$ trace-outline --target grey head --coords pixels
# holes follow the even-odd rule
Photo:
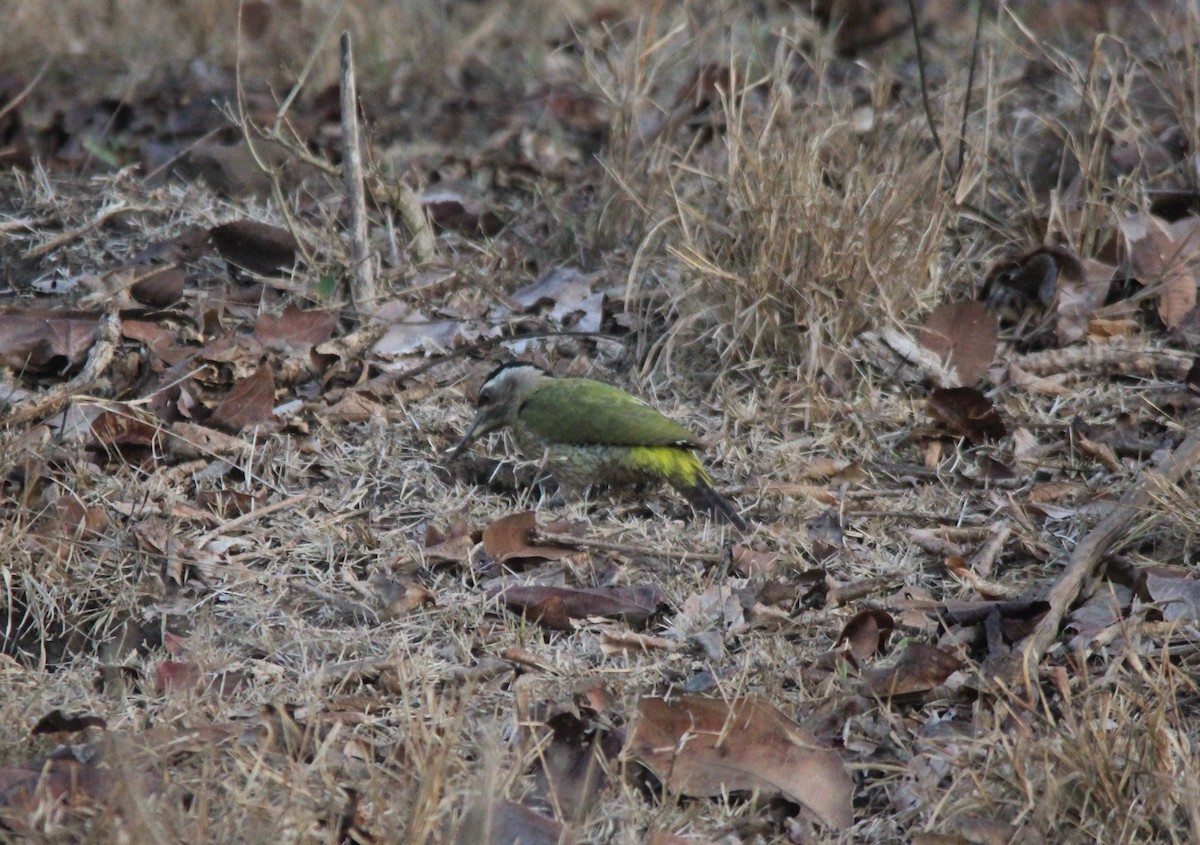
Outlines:
[[[497,367],[486,378],[480,388],[477,398],[477,414],[471,426],[449,455],[451,460],[457,458],[472,442],[494,431],[513,425],[523,402],[539,384],[553,376],[538,366],[525,362],[508,362]]]

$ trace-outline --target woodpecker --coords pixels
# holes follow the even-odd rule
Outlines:
[[[499,429],[510,428],[520,451],[529,459],[540,460],[559,482],[576,489],[599,483],[618,486],[647,482],[667,482],[697,509],[717,515],[743,531],[748,527],[735,508],[712,487],[712,479],[694,452],[703,444],[686,429],[622,389],[588,378],[559,378],[532,364],[512,361],[495,368],[482,384],[477,399],[477,415],[465,435],[450,453],[451,460],[457,457],[476,439]]]

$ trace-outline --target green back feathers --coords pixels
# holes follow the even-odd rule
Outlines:
[[[626,392],[605,383],[583,378],[561,378],[547,381],[536,389],[523,404],[520,413],[520,421],[537,436],[547,441],[576,445],[645,446],[677,446],[692,448],[702,444],[685,428]]]

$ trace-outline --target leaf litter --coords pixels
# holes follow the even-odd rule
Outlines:
[[[732,63],[707,9],[659,10],[662,20],[608,8],[568,23],[464,8],[424,34],[459,36],[422,52],[444,66],[398,61],[389,84],[363,84],[361,108],[373,120],[370,246],[387,288],[366,319],[346,302],[344,232],[336,87],[302,87],[288,114],[263,77],[196,65],[113,96],[39,77],[31,88],[0,74],[0,194],[0,357],[8,748],[0,822],[10,833],[68,839],[267,839],[300,829],[337,842],[810,841],[822,827],[864,840],[1187,841],[1194,780],[1195,579],[1196,257],[1186,126],[1167,96],[1199,30],[1193,17],[1171,18],[1151,61],[1070,43],[1085,17],[1014,16],[988,89],[996,109],[972,113],[950,203],[937,177],[921,86],[960,102],[962,57],[944,36],[971,30],[953,3],[923,10],[935,75],[922,81],[887,57],[911,28],[900,6],[852,3],[844,26],[820,3],[813,15],[763,10],[778,67]],[[468,386],[513,354],[564,374],[600,377],[646,397],[705,435],[714,473],[754,518],[751,532],[733,537],[652,488],[564,496],[533,461],[441,459],[470,417]],[[269,4],[246,3],[242,32],[266,55],[297,38]],[[799,19],[845,57],[783,37]],[[517,82],[494,69],[527,67],[544,55],[537,77]],[[70,751],[38,744],[44,731],[70,737]]]

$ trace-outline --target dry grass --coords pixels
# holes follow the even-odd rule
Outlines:
[[[969,655],[968,667],[935,696],[911,708],[856,696],[856,677],[814,670],[844,623],[863,606],[896,611],[899,595],[875,594],[842,607],[789,607],[787,621],[687,615],[704,590],[733,584],[749,596],[757,583],[689,555],[719,553],[730,537],[664,494],[560,502],[477,457],[451,468],[440,458],[469,418],[468,390],[490,364],[450,358],[389,397],[387,419],[327,421],[318,396],[285,432],[254,440],[241,456],[176,474],[167,462],[101,461],[71,417],[0,431],[0,578],[7,612],[0,693],[0,764],[22,765],[49,754],[53,740],[28,728],[50,710],[99,714],[108,721],[89,731],[115,787],[101,801],[33,816],[28,841],[452,842],[473,807],[535,796],[545,708],[573,701],[583,679],[600,678],[612,692],[603,722],[620,729],[642,696],[680,689],[710,672],[710,695],[760,695],[805,723],[831,726],[858,783],[854,842],[910,841],[924,831],[961,837],[953,841],[1179,843],[1200,840],[1194,622],[1168,630],[1138,603],[1122,632],[1075,654],[1064,642],[1045,660],[1048,679],[1034,702],[977,672],[988,653],[981,631],[931,625],[903,633]],[[939,476],[924,479],[894,468],[922,463],[932,437],[919,388],[849,358],[864,329],[913,328],[934,304],[977,292],[988,265],[1004,254],[1059,240],[1090,257],[1111,248],[1102,234],[1165,185],[1196,187],[1185,159],[1156,152],[1199,148],[1200,25],[1195,6],[1169,38],[1143,40],[1125,29],[1093,45],[1031,37],[1003,10],[986,23],[965,140],[955,137],[965,92],[969,27],[929,39],[933,116],[944,148],[933,144],[905,37],[854,63],[805,15],[779,4],[651,4],[612,25],[588,22],[599,3],[350,3],[339,25],[356,33],[367,107],[381,159],[417,180],[463,172],[501,198],[511,226],[492,240],[442,232],[440,260],[458,274],[436,302],[415,287],[416,270],[387,264],[389,237],[375,227],[386,269],[413,307],[474,310],[528,282],[531,271],[571,262],[608,270],[633,332],[622,344],[553,337],[535,345],[536,355],[608,378],[655,400],[714,444],[707,454],[722,487],[731,491],[757,523],[749,543],[781,560],[773,577],[792,583],[815,568],[839,584],[883,576],[941,599],[979,599],[906,531],[941,521],[1013,525],[993,582],[1012,596],[1039,597],[1095,518],[1089,508],[1131,485],[1144,458],[1111,473],[1074,445],[1064,428],[1074,418],[1110,428],[1127,413],[1148,441],[1196,427],[1195,408],[1179,397],[1178,383],[1085,371],[1060,398],[1000,385],[991,392],[1011,423],[1043,446],[1017,487],[970,483],[954,472],[978,473],[978,454],[952,446]],[[297,232],[329,268],[344,263],[335,182],[278,194],[273,204],[218,197],[199,184],[148,187],[126,173],[79,185],[42,172],[0,177],[6,258],[91,219],[109,202],[125,200],[136,210],[80,234],[40,270],[63,278],[105,265],[188,225],[245,215],[282,224],[283,195]],[[52,70],[34,91],[33,122],[48,122],[55,97],[91,97],[140,89],[195,57],[225,69],[238,54],[227,3],[16,3],[1,69],[31,76],[46,55]],[[671,606],[650,628],[672,642],[672,650],[611,653],[595,621],[554,634],[503,611],[487,592],[506,574],[502,566],[434,564],[423,541],[427,527],[465,521],[476,528],[524,506],[587,523],[589,535],[620,547],[521,576],[572,585],[658,584]],[[783,842],[788,830],[767,808],[736,800],[655,799],[614,761],[600,802],[573,825],[581,842],[644,843],[650,830],[686,832],[712,841]],[[562,174],[509,177],[492,145],[552,83],[596,97],[610,118],[598,150]],[[1154,510],[1113,551],[1112,565],[1196,562],[1198,479],[1162,491]],[[242,51],[243,73],[285,88],[315,48],[332,3],[280,4],[266,36]],[[257,496],[257,508],[297,497],[293,505],[223,530],[188,510],[201,491]],[[156,672],[169,659],[238,681],[228,695],[156,686]],[[808,527],[837,493],[847,545],[829,560],[817,560]],[[1024,504],[1035,479],[1071,482],[1065,513],[1044,518]],[[419,582],[435,605],[388,613],[389,592]],[[1114,146],[1145,152],[1129,172],[1114,173]],[[333,79],[332,53],[322,54],[309,84],[315,91]],[[71,77],[81,65],[123,68],[112,80]],[[812,467],[831,456],[851,465],[830,480]],[[444,116],[459,106],[478,110],[459,125]],[[196,295],[221,302],[216,281]],[[198,274],[220,280],[216,261]]]

